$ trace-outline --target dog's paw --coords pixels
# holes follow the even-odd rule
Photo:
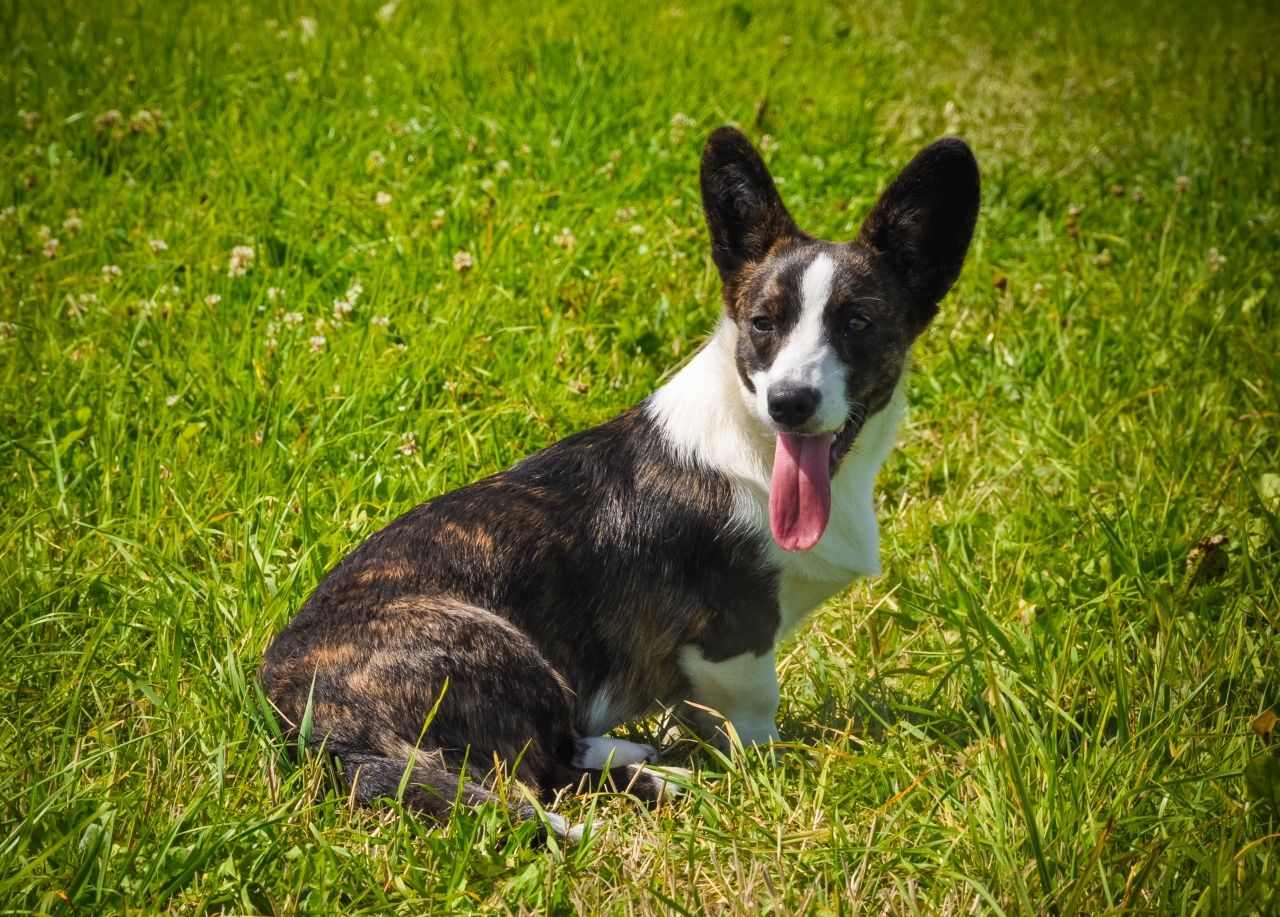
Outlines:
[[[692,785],[692,771],[685,768],[669,766],[638,765],[632,772],[640,772],[637,776],[647,780],[653,788],[653,799],[657,802],[670,801],[684,794]]]
[[[586,824],[573,824],[561,815],[530,806],[525,806],[517,810],[517,816],[523,819],[538,821],[542,826],[543,831],[555,836],[559,841],[568,845],[578,845],[582,840],[586,830]]]
[[[594,737],[579,740],[573,763],[575,767],[593,770],[601,770],[611,767],[621,767],[652,762],[657,758],[657,750],[653,746],[607,737]]]

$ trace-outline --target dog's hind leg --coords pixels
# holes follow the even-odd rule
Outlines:
[[[270,649],[261,671],[264,683],[289,736],[296,736],[309,716],[308,745],[335,754],[361,802],[399,794],[403,785],[405,805],[438,817],[447,814],[456,799],[469,806],[494,801],[495,795],[485,787],[487,771],[497,765],[541,802],[549,802],[569,780],[560,780],[573,758],[579,736],[574,726],[574,693],[527,636],[512,623],[486,610],[445,597],[411,596],[380,604],[362,620],[333,608],[318,620],[299,615]]]

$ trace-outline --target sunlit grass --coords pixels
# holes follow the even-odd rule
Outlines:
[[[854,4],[577,5],[199,5],[145,3],[10,6],[0,17],[5,50],[0,87],[0,615],[0,910],[24,913],[130,911],[412,913],[490,907],[520,912],[1038,912],[1273,913],[1277,907],[1277,815],[1246,789],[1241,770],[1265,748],[1250,721],[1280,704],[1280,400],[1277,393],[1277,20],[1253,5]],[[291,764],[262,710],[253,675],[267,642],[343,552],[418,501],[491,472],[643,398],[711,329],[719,293],[701,224],[696,175],[701,140],[729,120],[760,142],[802,227],[847,239],[886,180],[928,139],[957,132],[974,146],[984,171],[984,210],[963,279],[917,350],[912,419],[882,477],[885,575],[832,601],[781,651],[783,745],[775,761],[675,748],[669,760],[699,769],[688,798],[652,812],[603,796],[567,806],[603,829],[577,850],[546,849],[498,810],[459,815],[445,827],[424,826],[396,809],[354,810],[321,762]],[[1224,545],[1189,571],[1188,553],[1213,535]]]

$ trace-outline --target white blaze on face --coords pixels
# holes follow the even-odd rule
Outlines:
[[[771,386],[806,387],[818,390],[822,398],[811,426],[814,432],[834,432],[842,426],[847,415],[844,368],[827,338],[823,320],[827,303],[830,298],[836,263],[826,253],[819,253],[806,268],[801,281],[801,313],[787,340],[767,369],[752,374],[751,378],[756,390],[756,408],[762,420],[771,424],[768,408],[768,393]]]

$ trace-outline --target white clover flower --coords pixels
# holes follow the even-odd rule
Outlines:
[[[300,84],[303,80],[305,76],[304,72],[300,70],[292,70],[286,72],[284,75],[286,82],[293,85]]]
[[[511,163],[506,159],[499,159],[495,165],[495,174],[502,176],[508,174],[512,171]]]
[[[762,151],[768,152],[776,149],[778,145],[777,142],[773,136],[769,134],[765,134],[761,136],[759,146]]]
[[[143,109],[137,112],[130,121],[129,128],[133,134],[145,133],[153,133],[164,124],[164,116],[160,111]]]
[[[208,294],[203,300],[206,306],[215,307],[220,304],[222,297],[218,294]]]
[[[80,317],[87,313],[90,306],[97,303],[98,297],[94,293],[83,293],[76,296],[67,295],[67,313],[69,317]]]
[[[117,265],[111,264],[103,266],[101,270],[103,280],[107,283],[111,283],[118,279],[122,276],[122,271]]]
[[[452,263],[455,271],[464,272],[472,268],[475,263],[471,254],[464,250],[459,250],[454,254]]]
[[[1208,251],[1207,264],[1210,271],[1215,273],[1221,270],[1227,260],[1216,247],[1211,247]]]
[[[168,246],[164,239],[153,238],[149,240],[149,245],[152,251],[156,253],[162,252],[167,250]]]
[[[385,164],[386,159],[383,153],[378,150],[373,150],[368,155],[366,159],[366,170],[372,172],[381,168]]]
[[[171,407],[175,406],[180,400],[180,396],[176,394],[166,396],[165,401],[166,406]]]
[[[1180,175],[1175,178],[1174,186],[1177,193],[1182,194],[1186,192],[1191,186],[1191,179],[1185,175]]]
[[[389,24],[396,12],[398,7],[398,0],[391,0],[379,8],[375,14],[375,17],[379,23],[385,25]]]
[[[63,223],[63,227],[67,232],[75,233],[82,229],[83,224],[80,211],[73,209],[68,211]]]
[[[576,242],[575,238],[566,226],[553,238],[554,243],[560,247],[567,250],[572,249]]]
[[[242,277],[247,274],[256,256],[254,248],[246,245],[240,245],[233,248],[230,256],[227,276],[232,277]]]
[[[373,316],[371,319],[371,324],[377,327],[387,327],[389,323],[389,318],[386,316]]]
[[[0,340],[6,340],[11,339],[16,336],[18,326],[14,323],[5,321],[0,321]]]
[[[101,113],[95,118],[94,125],[95,134],[100,137],[112,127],[122,120],[123,116],[121,111],[117,109],[111,109]]]
[[[392,195],[385,191],[378,191],[375,196],[375,202],[378,207],[385,207],[391,204],[393,199]]]
[[[42,251],[44,258],[51,259],[57,256],[60,244],[58,238],[49,238],[45,243]]]
[[[327,342],[324,335],[315,335],[310,338],[309,346],[312,353],[318,354],[324,351]]]
[[[301,312],[293,311],[285,313],[282,317],[282,322],[289,327],[296,327],[302,324],[304,317]]]
[[[284,297],[285,293],[283,289],[273,286],[268,288],[267,295],[269,301],[274,302]]]
[[[316,36],[318,29],[318,23],[316,19],[310,16],[302,16],[297,21],[300,32],[300,38],[303,44],[310,42]]]

